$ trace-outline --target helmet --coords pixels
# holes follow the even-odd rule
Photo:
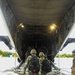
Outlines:
[[[41,52],[40,51],[39,56],[45,56],[43,52]]]
[[[36,50],[35,49],[31,49],[30,55],[31,54],[36,54]]]

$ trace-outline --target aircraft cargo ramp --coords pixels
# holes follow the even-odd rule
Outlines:
[[[28,72],[26,70],[26,74],[23,74],[23,71],[22,66],[20,69],[16,69],[12,68],[14,69],[9,69],[5,71],[1,72],[0,71],[0,75],[28,75]],[[51,70],[53,71],[46,74],[47,75],[71,75],[71,72],[68,71],[64,69],[60,69],[62,70]],[[34,75],[36,75],[35,73]]]

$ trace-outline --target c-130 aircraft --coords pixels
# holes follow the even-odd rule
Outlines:
[[[74,12],[75,12],[74,6],[75,0],[22,0],[24,1],[20,0],[0,0],[0,6],[4,16],[5,20],[13,38],[15,44],[16,50],[18,54],[19,57],[18,60],[21,61],[25,60],[27,51],[29,53],[32,48],[35,48],[37,51],[37,56],[39,52],[42,51],[46,54],[49,60],[54,61],[54,59],[56,55],[59,51],[61,49],[67,45],[67,43],[71,42],[70,38],[69,40],[68,38],[66,44],[65,42],[62,48],[61,46],[63,42],[67,36],[70,30],[74,23],[74,14],[75,16]],[[0,39],[5,42],[6,45],[11,49],[12,47],[11,42],[8,38],[10,37],[6,36],[1,36]],[[51,30],[51,28],[53,29],[54,27],[52,26],[55,26],[56,29],[54,30]],[[23,23],[24,27],[23,30],[21,27]]]

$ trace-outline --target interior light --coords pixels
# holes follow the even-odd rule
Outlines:
[[[54,30],[56,28],[53,26],[51,26],[51,30]]]
[[[20,26],[23,28],[24,28],[24,25]]]
[[[19,26],[23,28],[24,28],[24,26],[21,22]]]
[[[55,30],[56,28],[56,24],[52,24],[49,28],[51,30]]]

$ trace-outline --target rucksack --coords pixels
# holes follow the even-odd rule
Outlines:
[[[34,73],[38,73],[40,69],[40,67],[39,60],[37,56],[32,56],[32,57],[30,61],[29,70]]]
[[[46,58],[45,58],[42,63],[42,71],[47,73],[51,71],[51,65],[50,61]]]

